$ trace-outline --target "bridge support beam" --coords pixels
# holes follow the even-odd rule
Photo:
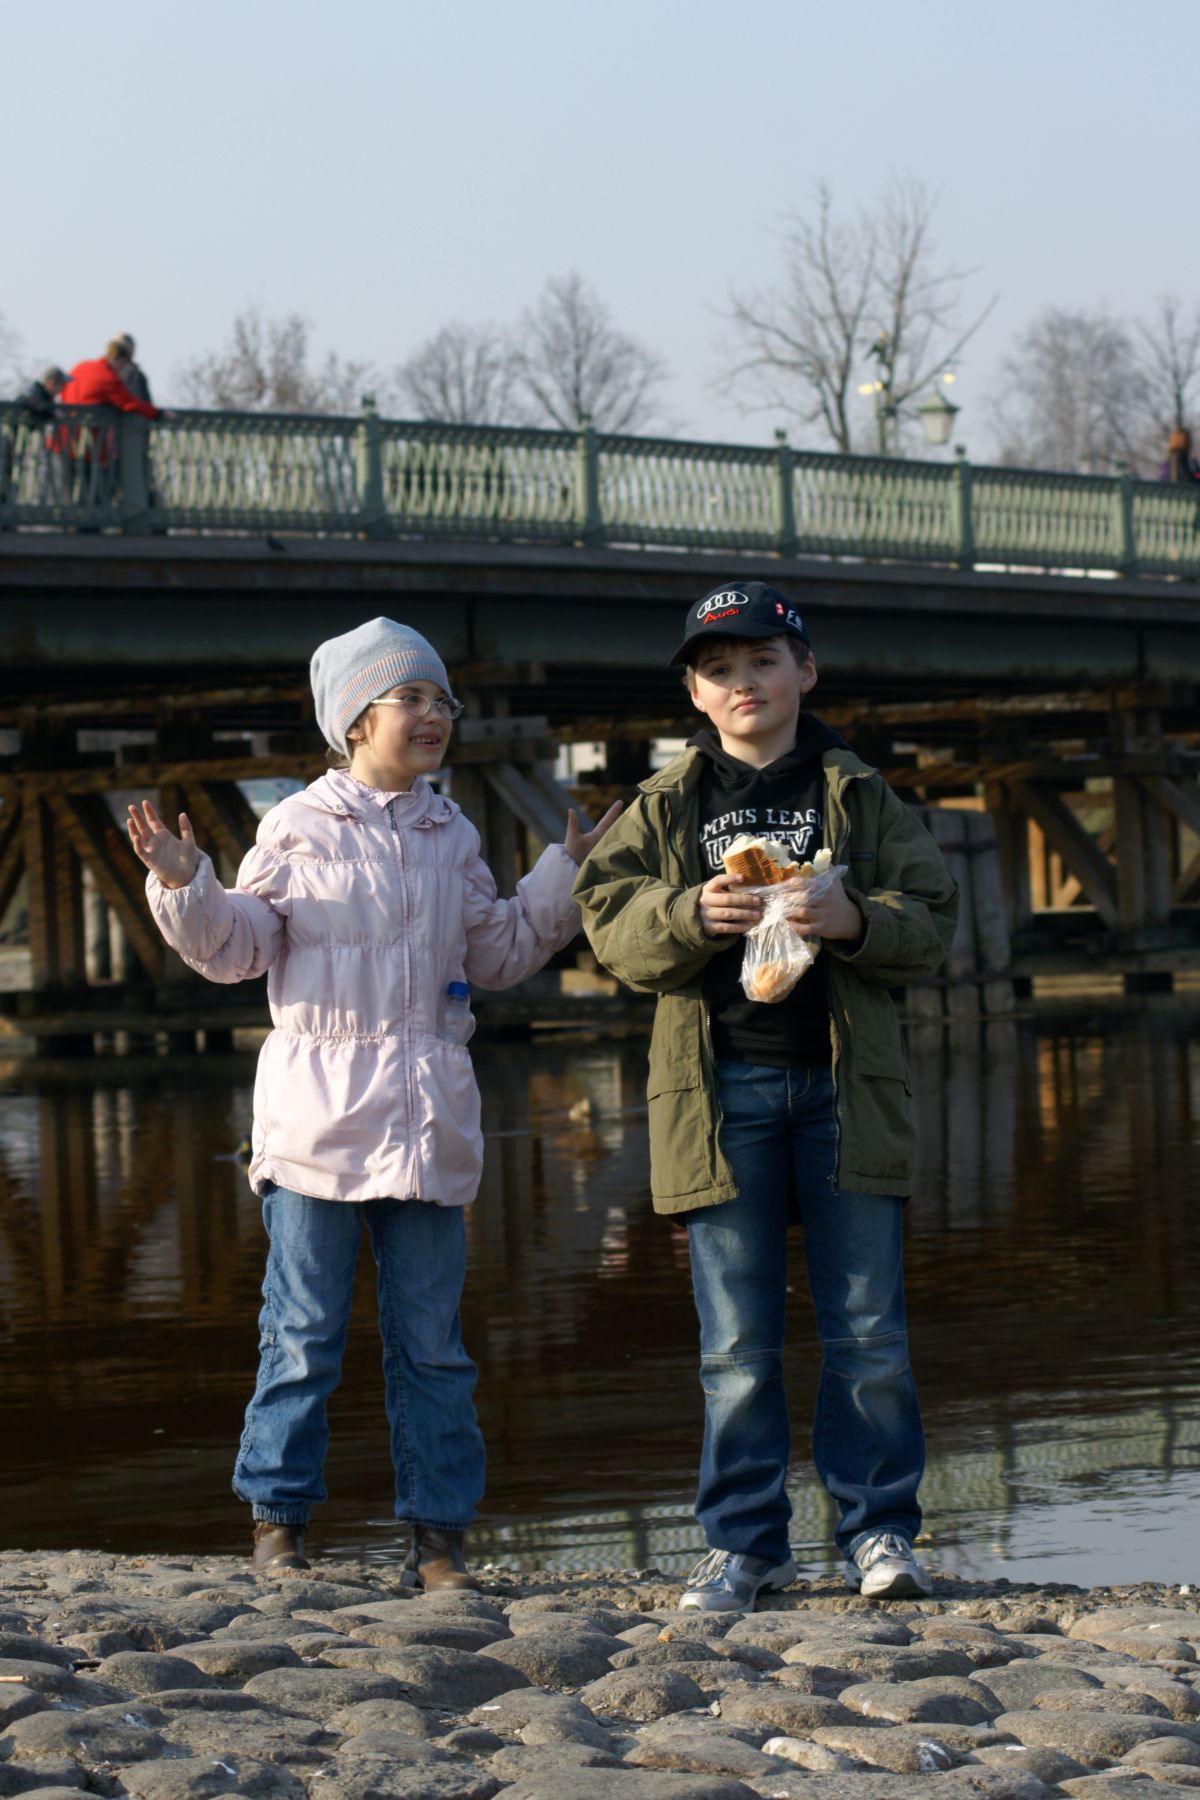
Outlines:
[[[830,716],[926,814],[963,893],[961,922],[946,971],[909,994],[909,1017],[940,1025],[1008,1014],[1037,977],[1081,972],[1122,977],[1131,991],[1168,986],[1174,969],[1200,967],[1200,755],[1186,729],[1172,743],[1154,694],[1088,695],[1089,725],[1039,729],[987,717],[985,701],[895,702]],[[32,973],[27,992],[0,997],[0,1008],[55,1047],[121,1031],[186,1049],[228,1046],[233,1026],[263,1021],[262,992],[215,989],[165,951],[145,907],[143,873],[107,798],[119,790],[154,792],[169,823],[185,809],[228,883],[255,836],[258,821],[238,782],[277,775],[309,780],[325,766],[298,688],[281,711],[278,685],[154,700],[157,743],[144,749],[81,750],[71,721],[82,708],[74,700],[27,711],[21,752],[0,770],[0,911],[26,894]],[[578,716],[556,735],[544,715],[511,717],[493,668],[480,663],[465,688],[472,708],[455,733],[447,775],[451,791],[477,825],[501,892],[510,894],[545,843],[562,838],[568,805],[582,793],[594,818],[649,771],[654,739],[684,734],[682,718]],[[569,790],[553,776],[560,738],[607,745],[607,763]],[[557,972],[507,1010],[505,1020],[560,994]],[[934,728],[942,718],[963,719],[974,708],[974,722],[946,747]]]

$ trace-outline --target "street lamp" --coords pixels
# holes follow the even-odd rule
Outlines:
[[[901,408],[893,394],[890,356],[891,342],[885,331],[867,353],[879,362],[880,374],[879,379],[858,385],[859,395],[874,398],[877,428],[877,454],[883,456],[900,454],[898,429]],[[943,446],[949,441],[954,419],[961,409],[948,401],[941,389],[937,389],[914,410],[921,420],[926,443],[932,447]],[[948,372],[942,375],[943,384],[952,384],[956,376]]]
[[[921,420],[927,444],[934,447],[944,446],[950,438],[954,420],[961,408],[948,401],[943,391],[939,388],[914,409]],[[943,380],[952,381],[954,376],[946,376]]]

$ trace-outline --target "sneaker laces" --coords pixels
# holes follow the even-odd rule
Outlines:
[[[693,1567],[686,1579],[688,1587],[699,1586],[718,1579],[723,1575],[731,1553],[725,1550],[715,1549],[710,1551]]]
[[[895,1558],[908,1561],[912,1556],[911,1546],[901,1537],[892,1533],[880,1533],[858,1549],[854,1554],[853,1560],[864,1573],[884,1558]]]

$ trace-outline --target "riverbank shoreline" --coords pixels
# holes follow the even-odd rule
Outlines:
[[[1167,1800],[1200,1787],[1200,1594],[1188,1584],[1096,1588],[937,1579],[930,1600],[867,1602],[829,1577],[792,1586],[755,1614],[679,1614],[680,1583],[651,1568],[573,1577],[487,1565],[477,1594],[418,1595],[400,1586],[400,1568],[319,1559],[310,1570],[254,1577],[243,1558],[0,1551],[0,1795],[77,1800],[81,1792],[149,1800],[213,1800],[221,1794],[276,1800],[493,1800],[816,1800],[1032,1800],[1058,1795]]]

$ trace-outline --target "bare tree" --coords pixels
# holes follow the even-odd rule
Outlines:
[[[1148,427],[1164,439],[1172,430],[1189,428],[1200,409],[1200,305],[1185,316],[1181,302],[1174,296],[1160,296],[1150,321],[1139,321],[1136,327],[1135,362],[1142,387]]]
[[[332,351],[318,367],[310,367],[309,323],[297,313],[264,320],[258,307],[250,307],[235,317],[228,342],[222,350],[200,354],[177,371],[177,380],[186,402],[193,405],[260,411],[346,413],[357,410],[364,386],[372,386],[372,371],[368,363],[342,360]]]
[[[754,293],[732,295],[730,319],[741,350],[730,361],[718,386],[748,410],[770,409],[820,427],[843,453],[863,447],[869,428],[881,449],[898,450],[902,427],[914,420],[913,402],[936,378],[955,369],[968,342],[995,306],[994,298],[964,326],[959,321],[965,286],[977,271],[938,263],[932,228],[937,198],[913,178],[895,178],[872,209],[861,209],[851,222],[835,218],[830,186],[820,183],[811,215],[794,214],[783,234],[784,274],[781,285]],[[852,393],[857,387],[875,394],[875,421],[856,424]]]
[[[870,220],[862,214],[851,224],[833,220],[831,188],[824,181],[817,187],[815,219],[795,216],[784,238],[784,286],[732,297],[732,321],[744,353],[728,370],[720,385],[747,409],[766,408],[797,418],[805,425],[820,423],[838,449],[849,452],[853,446],[852,395],[856,368],[862,357],[875,272],[876,234]]]
[[[450,322],[405,360],[395,375],[401,409],[424,420],[446,423],[486,425],[513,423],[515,415],[513,354],[506,336],[494,326]]]
[[[914,419],[911,403],[939,377],[956,369],[967,343],[995,308],[995,295],[964,329],[958,323],[963,286],[977,270],[933,266],[937,250],[931,234],[936,200],[915,178],[895,178],[886,190],[877,220],[877,245],[873,310],[878,323],[878,334],[871,352],[878,365],[882,394],[896,430],[901,421]]]
[[[587,416],[599,431],[630,432],[668,424],[660,409],[659,394],[668,372],[664,359],[612,324],[607,308],[576,272],[548,280],[536,305],[524,312],[514,340],[513,366],[518,402],[527,422],[576,430]]]
[[[1125,323],[1104,312],[1050,308],[1044,309],[1023,332],[1000,367],[1001,396],[994,407],[1000,461],[1010,465],[1058,469],[1086,473],[1110,473],[1116,465],[1135,460],[1144,415],[1133,340]]]

